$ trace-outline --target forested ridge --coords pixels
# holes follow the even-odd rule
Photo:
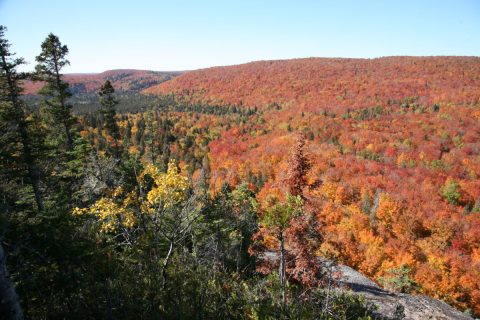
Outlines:
[[[327,267],[333,260],[354,267],[389,289],[400,292],[429,294],[471,314],[479,314],[480,290],[480,117],[478,84],[480,78],[478,58],[387,58],[376,60],[307,59],[256,63],[188,72],[148,89],[149,96],[137,94],[141,87],[130,90],[108,77],[82,92],[61,71],[68,63],[68,49],[53,33],[41,44],[34,73],[18,73],[17,68],[24,62],[11,54],[3,26],[0,30],[1,63],[0,154],[1,195],[0,276],[3,314],[8,318],[207,319],[380,319],[374,307],[362,298],[336,289],[338,276]],[[401,307],[389,319],[402,319]]]
[[[193,103],[236,103],[260,111],[248,123],[233,127],[209,144],[212,189],[217,191],[225,181],[234,186],[246,180],[258,191],[257,199],[261,204],[274,194],[282,195],[279,188],[288,170],[288,154],[298,132],[307,137],[306,147],[311,163],[306,192],[310,208],[323,228],[321,241],[316,242],[317,255],[338,260],[361,271],[386,286],[409,292],[418,292],[442,299],[460,308],[478,308],[480,281],[478,232],[480,196],[479,168],[480,114],[480,65],[478,57],[387,57],[376,59],[333,59],[315,58],[278,61],[264,61],[229,67],[217,67],[190,72],[145,91],[160,94],[176,94]]]
[[[167,82],[145,89],[146,93],[159,94],[174,93],[188,96],[195,101],[265,107],[271,104],[278,104],[298,111],[317,112],[324,110],[336,112],[379,105],[383,106],[400,103],[407,97],[419,97],[419,104],[430,105],[434,103],[454,103],[458,105],[478,104],[480,79],[480,57],[385,57],[372,59],[312,58],[253,62],[236,66],[216,67],[188,72]]]

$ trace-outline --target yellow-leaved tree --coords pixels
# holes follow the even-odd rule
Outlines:
[[[132,190],[127,191],[119,187],[115,189],[89,207],[85,208],[75,208],[73,214],[91,219],[97,227],[98,234],[112,235],[119,245],[132,245],[140,240],[150,246],[158,257],[157,264],[161,264],[162,286],[165,285],[167,277],[167,267],[172,254],[179,244],[185,240],[193,224],[200,214],[201,208],[196,196],[192,194],[188,178],[180,173],[174,160],[169,162],[167,172],[163,173],[155,165],[147,164],[142,172],[137,176],[137,186]]]

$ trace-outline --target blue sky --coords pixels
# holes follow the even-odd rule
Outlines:
[[[160,1],[134,0],[130,1],[90,0],[0,0],[0,23],[8,27],[7,36],[15,52],[30,63],[27,69],[32,69],[42,41],[51,32],[59,36],[61,41],[70,48],[69,59],[71,63],[65,72],[98,72],[110,69],[127,68],[158,70],[187,70],[212,66],[244,63],[249,61],[306,57],[374,57],[396,55],[459,55],[480,56],[480,0],[324,0],[293,0],[289,1],[249,0],[230,1],[226,0],[178,0]]]

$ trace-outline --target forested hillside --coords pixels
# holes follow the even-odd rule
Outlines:
[[[411,294],[422,293],[441,299],[471,315],[480,313],[480,59],[466,57],[354,59],[306,59],[255,63],[188,72],[144,91],[149,95],[136,95],[153,73],[120,71],[99,76],[82,76],[81,89],[89,97],[88,104],[75,93],[79,86],[61,72],[67,62],[68,48],[51,33],[40,46],[34,73],[19,73],[16,69],[25,62],[11,54],[4,27],[0,27],[0,143],[0,310],[7,318],[64,319],[404,319],[403,305],[396,306],[393,314],[379,315],[366,299],[341,289],[336,263],[348,264],[390,290]]]
[[[273,193],[281,196],[281,184],[288,169],[288,153],[299,131],[307,137],[306,149],[312,164],[307,183],[307,196],[310,210],[322,226],[320,239],[312,244],[318,255],[336,258],[388,286],[398,286],[400,290],[426,293],[463,308],[478,308],[480,296],[480,170],[480,58],[466,57],[395,57],[368,60],[358,59],[309,59],[257,62],[238,66],[213,68],[191,72],[150,89],[146,92],[181,94],[188,101],[206,103],[230,103],[263,110],[244,124],[233,127],[209,144],[212,190],[218,190],[226,180],[232,187],[246,181],[258,192],[257,201],[268,204]]]
[[[298,111],[318,112],[325,109],[331,112],[342,112],[346,110],[380,105],[384,106],[400,103],[407,97],[419,97],[419,104],[430,105],[434,103],[455,103],[460,106],[478,103],[480,79],[480,57],[388,57],[374,59],[350,59],[316,58],[254,62],[237,66],[217,67],[189,72],[171,81],[149,88],[144,92],[156,94],[176,93],[189,96],[196,101],[252,106],[264,108],[275,102]]]
[[[138,92],[140,91],[161,83],[181,74],[180,72],[163,72],[143,70],[110,70],[101,73],[81,74],[66,74],[64,79],[70,86],[70,90],[72,94],[95,93],[99,90],[102,84],[107,80],[111,81],[117,90],[117,91]],[[44,85],[41,81],[26,81],[24,84],[24,94],[37,94]]]

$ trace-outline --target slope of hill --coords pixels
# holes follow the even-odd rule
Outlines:
[[[145,91],[154,94],[174,94],[186,96],[190,101],[256,106],[260,110],[247,121],[231,128],[209,144],[210,152],[211,182],[215,191],[226,181],[233,186],[245,181],[259,191],[257,200],[267,202],[269,195],[280,195],[287,168],[287,158],[298,131],[307,137],[306,149],[313,168],[309,172],[308,205],[321,227],[322,239],[318,241],[320,255],[334,258],[387,285],[406,284],[401,290],[414,291],[438,298],[462,309],[473,309],[477,315],[480,311],[480,57],[392,57],[375,59],[305,59],[281,61],[264,61],[229,67],[219,67],[189,72]]]
[[[72,93],[76,94],[81,93],[88,93],[96,91],[100,88],[104,81],[110,80],[117,91],[138,92],[142,90],[161,83],[179,75],[182,72],[162,72],[143,70],[110,70],[101,73],[83,74],[66,74],[65,79],[71,86]],[[42,82],[30,82],[28,81],[24,83],[25,94],[36,94],[42,86]]]
[[[160,94],[174,93],[188,95],[199,101],[263,107],[273,103],[278,103],[286,106],[290,104],[303,111],[313,111],[321,109],[338,110],[389,104],[401,101],[407,97],[418,96],[421,103],[428,104],[435,102],[452,102],[466,104],[478,102],[480,82],[480,57],[387,57],[374,59],[354,59],[314,58],[272,61],[262,61],[227,67],[217,67],[188,72],[170,81],[146,89],[145,93]]]

